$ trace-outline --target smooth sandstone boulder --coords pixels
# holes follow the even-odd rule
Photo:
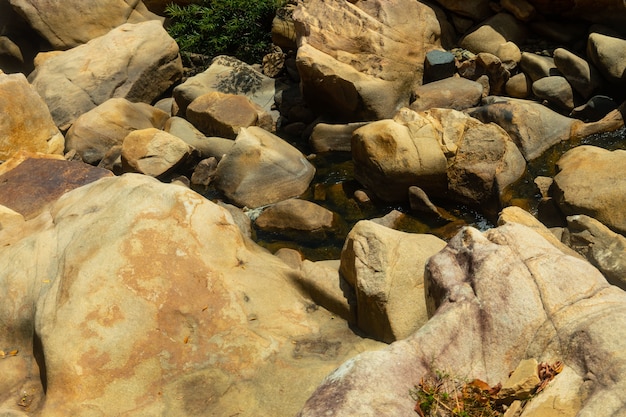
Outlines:
[[[232,148],[220,161],[218,165],[215,180],[216,187],[224,193],[234,204],[240,207],[257,208],[301,195],[308,187],[315,173],[315,169],[302,153],[285,141],[259,127],[252,126],[248,128],[242,128]]]
[[[332,236],[338,229],[336,215],[331,211],[319,205],[309,201],[297,199],[289,199],[277,203],[265,209],[255,220],[255,225],[261,230],[274,233],[297,240],[304,240],[308,241],[315,240],[322,241]]]
[[[626,234],[626,208],[624,204],[626,196],[626,151],[622,150],[609,151],[604,149],[592,146],[578,146],[565,153],[557,163],[557,171],[551,193],[563,213],[567,215],[584,214],[597,220],[619,233]]]
[[[122,163],[126,172],[137,172],[154,177],[158,177],[166,174],[172,171],[186,159],[191,154],[192,148],[181,139],[168,133],[155,128],[148,128],[133,131],[127,135],[123,141],[121,151]]]
[[[568,113],[573,109],[575,105],[573,88],[566,78],[561,76],[550,76],[539,79],[532,84],[532,91],[538,98],[546,100],[557,108]]]
[[[601,75],[595,67],[584,59],[563,48],[558,48],[554,50],[553,58],[555,66],[563,75],[572,86],[583,98],[588,99],[602,86],[603,82]]]
[[[567,404],[576,408],[570,415],[620,415],[625,403],[620,394],[626,386],[626,333],[620,323],[626,322],[626,293],[607,283],[600,273],[587,262],[564,254],[533,231],[521,225],[509,224],[483,233],[471,228],[464,229],[448,243],[447,247],[428,261],[425,278],[427,299],[431,320],[408,338],[394,343],[384,350],[364,353],[345,363],[326,378],[300,411],[299,417],[319,417],[331,414],[336,417],[360,416],[371,417],[383,415],[413,416],[415,403],[407,393],[422,379],[445,370],[466,380],[477,378],[491,385],[505,381],[521,360],[535,358],[538,362],[562,360],[568,377],[560,379],[559,387],[565,398],[579,398]],[[555,405],[553,390],[551,394],[540,393],[531,403],[545,395]]]
[[[46,102],[56,124],[60,129],[65,130],[81,115],[110,99],[116,97],[125,98],[132,102],[145,102],[150,103],[158,97],[174,83],[182,77],[182,65],[177,44],[167,33],[158,20],[135,24],[125,24],[114,29],[104,35],[85,44],[55,55],[42,62],[29,77],[29,81]]]
[[[117,0],[108,0],[89,3],[73,0],[61,2],[52,2],[41,0],[10,0],[12,7],[26,19],[32,27],[56,49],[69,49],[104,35],[111,30],[125,23],[138,23],[150,20],[162,21],[162,18],[150,12],[141,1]]]
[[[378,0],[352,3],[338,0],[327,1],[315,0],[299,4],[293,14],[298,40],[297,64],[304,96],[315,110],[342,122],[373,120],[391,117],[400,107],[408,105],[411,88],[421,84],[425,54],[432,49],[440,49],[441,26],[434,10],[425,4],[408,0],[393,2]]]
[[[135,130],[153,128],[162,129],[169,117],[167,113],[145,103],[133,103],[124,98],[112,98],[77,118],[75,122],[66,134],[66,149],[75,150],[86,163],[97,164],[112,147],[122,144],[126,135]]]
[[[359,351],[375,348],[380,344],[356,337],[342,320],[336,320],[323,309],[308,310],[311,303],[291,281],[292,269],[244,236],[227,211],[184,187],[163,184],[145,175],[127,174],[120,177],[107,178],[70,192],[33,222],[26,222],[19,241],[4,246],[6,236],[0,230],[0,283],[12,293],[0,309],[0,346],[18,349],[18,355],[0,360],[0,406],[6,415],[21,415],[25,407],[17,403],[26,394],[31,414],[50,417],[107,415],[172,416],[216,415],[264,416],[293,415],[326,374]],[[40,369],[45,386],[45,394],[39,378]]]
[[[44,101],[30,85],[23,74],[5,74],[0,71],[0,160],[6,160],[19,151],[38,152],[54,154],[63,154],[65,143],[65,139],[56,126]]]
[[[622,87],[626,85],[626,40],[605,35],[598,33],[591,33],[588,38],[587,49],[587,54],[589,58],[598,69],[605,79],[611,83]]]
[[[409,107],[415,111],[424,111],[433,108],[449,108],[457,110],[461,110],[475,106],[479,103],[483,93],[483,86],[479,83],[465,78],[455,77],[451,77],[442,80],[436,81],[417,87],[414,91],[415,99]]]
[[[168,119],[164,127],[164,130],[178,137],[199,152],[200,155],[205,158],[213,157],[219,160],[227,153],[234,144],[233,140],[220,137],[207,137],[188,121],[180,117],[175,116]]]
[[[428,320],[424,293],[423,272],[427,259],[445,247],[444,241],[432,235],[406,233],[394,230],[370,221],[365,220],[357,223],[347,236],[341,255],[340,271],[345,280],[356,290],[356,326],[370,336],[388,343],[408,337]]]

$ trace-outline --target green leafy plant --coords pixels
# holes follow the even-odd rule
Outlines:
[[[248,63],[260,62],[264,54],[269,52],[271,44],[271,24],[278,8],[285,4],[286,0],[203,0],[196,4],[192,4],[184,6],[173,4],[168,5],[165,11],[171,21],[168,27],[168,32],[177,42],[184,58],[192,54],[199,54],[211,57],[219,55],[230,55]]]

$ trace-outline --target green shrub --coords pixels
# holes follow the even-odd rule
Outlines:
[[[264,54],[270,51],[271,39],[271,23],[278,8],[285,4],[285,0],[203,0],[196,4],[182,6],[171,4],[166,7],[166,15],[172,19],[167,31],[176,40],[183,56],[195,53],[213,57],[219,55],[229,55],[251,64],[260,62]]]

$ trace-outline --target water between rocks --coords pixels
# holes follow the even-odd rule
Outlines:
[[[339,226],[336,234],[322,241],[312,240],[304,232],[299,240],[288,240],[276,234],[254,230],[254,240],[273,253],[283,247],[296,249],[302,253],[305,258],[313,261],[331,259],[338,259],[347,233],[360,220],[382,217],[394,209],[402,213],[393,226],[399,230],[416,233],[430,233],[448,241],[461,227],[468,225],[484,230],[493,227],[496,220],[496,213],[489,214],[482,210],[455,203],[440,201],[433,202],[448,211],[456,220],[447,221],[412,212],[407,204],[390,204],[378,202],[359,203],[354,197],[354,192],[362,187],[353,177],[353,165],[350,152],[315,154],[310,160],[318,170],[308,190],[301,198],[314,202],[336,213]],[[553,177],[556,173],[556,162],[568,150],[579,145],[595,145],[609,150],[626,149],[626,127],[613,132],[592,135],[577,141],[566,141],[553,146],[540,157],[527,164],[526,174],[506,192],[505,205],[517,205],[536,215],[541,196],[533,180],[538,176]],[[308,147],[300,142],[284,138],[306,153]],[[200,192],[210,199],[219,198],[213,189]]]

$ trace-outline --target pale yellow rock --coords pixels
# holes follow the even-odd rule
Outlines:
[[[532,358],[530,359],[522,360],[505,383],[504,382],[498,394],[500,398],[513,398],[521,400],[528,399],[535,390],[541,381],[540,380],[538,374],[538,363],[536,359]]]
[[[166,132],[153,128],[148,128],[134,131],[127,135],[122,144],[122,162],[126,164],[135,171],[152,176],[157,177],[172,169],[191,153],[191,147],[181,139]]]

